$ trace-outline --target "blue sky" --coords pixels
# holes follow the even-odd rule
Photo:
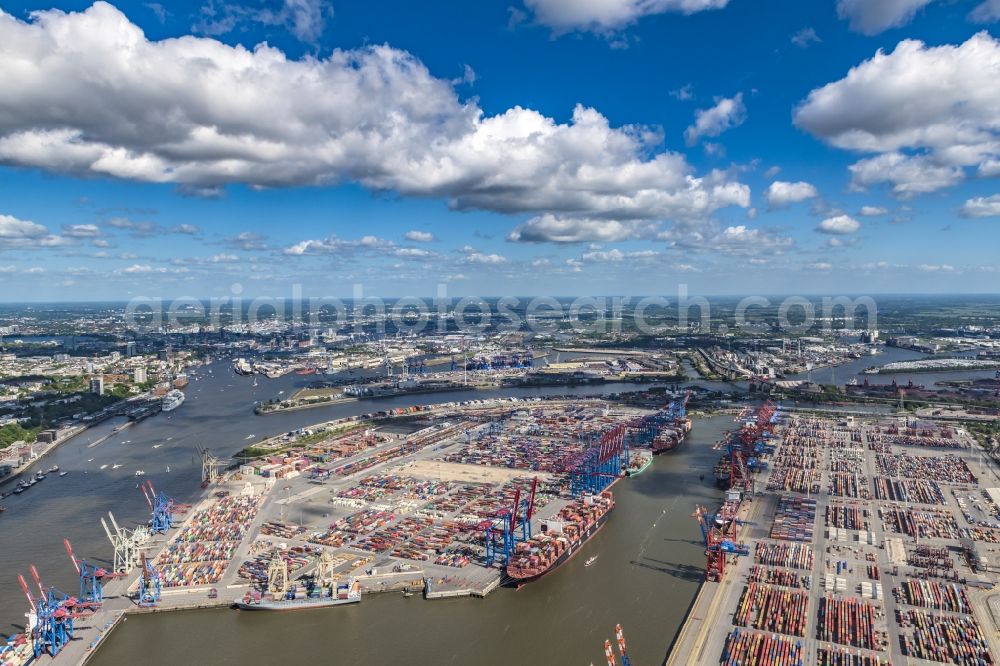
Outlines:
[[[586,0],[508,0],[504,2],[444,3],[259,0],[255,2],[0,2],[0,271],[5,301],[227,295],[238,282],[251,295],[289,295],[295,283],[307,294],[349,296],[360,283],[368,295],[428,295],[441,283],[454,295],[674,293],[679,282],[702,294],[791,293],[996,292],[1000,286],[1000,79],[999,0]]]

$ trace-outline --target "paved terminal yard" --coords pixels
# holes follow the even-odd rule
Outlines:
[[[705,583],[670,654],[667,664],[848,664],[855,666],[946,663],[995,664],[1000,656],[1000,512],[1000,479],[978,454],[969,436],[948,426],[924,422],[909,425],[903,420],[833,420],[793,416],[781,420],[771,440],[778,443],[765,469],[756,476],[754,497],[741,503],[739,539],[750,551],[747,557],[731,555],[723,581]]]
[[[148,540],[140,547],[161,578],[162,594],[154,608],[140,608],[133,599],[138,588],[138,570],[107,584],[103,607],[76,620],[74,638],[54,660],[44,654],[39,662],[82,663],[103,637],[130,613],[228,606],[265,584],[269,565],[278,557],[287,563],[291,583],[302,585],[314,572],[321,555],[328,552],[338,579],[359,581],[363,593],[422,593],[427,597],[484,596],[501,583],[502,559],[486,567],[483,523],[510,506],[519,491],[523,507],[535,484],[533,531],[567,504],[570,496],[567,476],[560,466],[618,424],[650,412],[617,407],[598,400],[512,402],[508,400],[447,406],[423,413],[359,424],[328,423],[296,434],[276,454],[243,466],[207,487],[203,499],[175,517],[173,528]],[[651,454],[647,451],[633,452],[631,467],[638,470]]]

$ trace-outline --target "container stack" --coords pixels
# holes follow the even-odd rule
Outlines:
[[[770,534],[770,538],[791,541],[809,542],[813,541],[816,506],[816,499],[787,496],[783,496],[779,500],[776,513]]]
[[[758,542],[755,547],[755,563],[771,566],[788,567],[807,570],[812,570],[814,563],[814,552],[811,546],[803,544],[774,544],[762,542]]]
[[[751,582],[744,590],[734,617],[734,624],[746,627],[798,636],[805,636],[807,617],[808,594]]]
[[[882,641],[875,628],[876,606],[867,602],[850,598],[845,599],[826,596],[820,600],[816,637],[822,640],[870,650],[881,650]]]
[[[746,666],[752,664],[765,664],[769,666],[802,666],[804,653],[799,641],[772,635],[734,630],[727,637],[721,660],[722,666]]]

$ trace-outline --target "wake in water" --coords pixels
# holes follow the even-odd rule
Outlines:
[[[640,561],[644,554],[646,549],[646,545],[653,532],[657,526],[660,519],[664,517],[668,511],[673,509],[677,501],[676,497],[672,500],[671,504],[663,509],[659,517],[653,522],[651,526],[644,535],[642,540],[639,545],[639,550],[635,560]]]

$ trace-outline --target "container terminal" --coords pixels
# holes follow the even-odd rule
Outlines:
[[[144,525],[120,525],[112,513],[98,519],[114,550],[112,565],[103,567],[76,556],[67,540],[67,563],[79,573],[79,589],[61,590],[48,586],[34,566],[19,575],[27,609],[25,630],[0,647],[0,665],[13,666],[34,662],[85,663],[103,638],[129,613],[217,607],[279,610],[353,603],[372,593],[422,594],[427,599],[487,595],[502,584],[526,584],[543,575],[554,575],[565,558],[585,551],[588,538],[613,516],[613,484],[648,467],[658,436],[689,428],[686,393],[658,410],[614,405],[603,399],[498,399],[413,408],[336,420],[255,444],[271,454],[230,464],[202,450],[203,496],[192,505],[181,504],[147,480],[138,485],[136,501],[146,503],[151,518]]]
[[[1000,575],[1000,478],[984,462],[969,434],[949,424],[902,417],[824,418],[786,413],[770,402],[740,415],[740,426],[717,445],[721,453],[715,477],[728,492],[721,507],[695,507],[693,517],[703,528],[707,576],[671,649],[666,664],[769,664],[787,666],[806,664],[868,666],[941,663],[994,665],[1000,655],[1000,597],[994,590]]]

